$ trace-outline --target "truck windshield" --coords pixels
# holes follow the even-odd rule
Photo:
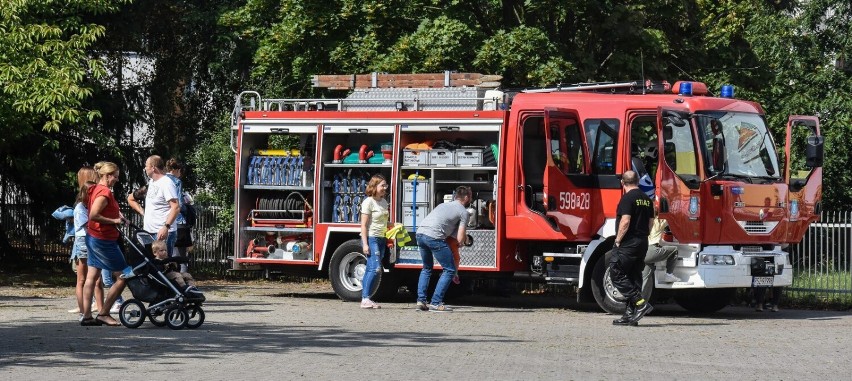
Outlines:
[[[702,111],[695,114],[695,121],[699,130],[699,134],[703,137],[705,160],[708,172],[712,176],[729,176],[768,179],[780,179],[777,151],[770,135],[767,131],[764,119],[757,114],[728,112],[722,111]],[[725,163],[719,158],[724,158]]]

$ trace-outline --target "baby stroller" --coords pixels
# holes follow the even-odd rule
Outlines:
[[[136,243],[124,234],[120,234],[132,249],[125,254],[128,264],[133,267],[134,276],[127,279],[126,283],[134,298],[125,301],[122,305],[119,312],[119,320],[127,328],[137,328],[142,325],[146,317],[156,326],[161,327],[165,325],[177,330],[185,328],[195,329],[201,326],[206,318],[202,307],[205,297],[198,293],[189,293],[181,290],[160,271],[153,262],[154,258],[151,249],[154,239],[150,234],[131,224],[135,231]],[[143,303],[148,303],[147,309]]]

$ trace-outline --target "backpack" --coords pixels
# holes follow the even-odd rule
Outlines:
[[[197,211],[193,204],[183,204],[184,208],[181,212],[185,220],[187,227],[194,227],[197,221]]]

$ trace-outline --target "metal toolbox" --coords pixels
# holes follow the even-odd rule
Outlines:
[[[483,162],[483,147],[467,147],[455,150],[455,165],[460,166],[482,166]]]
[[[424,166],[428,165],[428,161],[429,157],[428,151],[423,150],[403,149],[403,166]]]
[[[412,232],[414,227],[420,224],[427,215],[429,211],[429,207],[427,203],[409,204],[404,203],[402,207],[403,223],[406,229]]]
[[[428,162],[430,166],[455,166],[455,157],[454,152],[446,149],[433,149],[428,151],[429,153],[429,160]]]
[[[417,180],[416,190],[414,184],[414,180],[402,180],[402,201],[405,203],[428,203],[429,197],[429,184],[428,180]]]

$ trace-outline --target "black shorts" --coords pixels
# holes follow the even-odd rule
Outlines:
[[[175,247],[185,248],[193,245],[191,233],[191,228],[184,226],[178,226],[177,231],[177,236],[176,240]]]

